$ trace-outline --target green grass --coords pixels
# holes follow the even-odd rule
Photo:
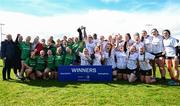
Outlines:
[[[63,83],[56,81],[46,81],[40,80],[24,82],[15,80],[8,81],[4,81],[0,80],[0,106],[20,106],[24,105],[31,106],[82,106],[86,105],[91,106],[108,106],[131,105],[151,105],[158,106],[163,105],[167,106],[172,105],[180,106],[180,86],[170,86],[164,85],[157,83],[152,85],[148,84],[136,83],[130,84],[125,81],[120,81],[109,83],[79,83],[81,82],[73,83],[74,82],[68,83]],[[2,75],[0,72],[0,79],[2,79]],[[15,79],[13,72],[11,76]],[[2,70],[2,67],[0,67],[0,70]],[[159,72],[158,75],[159,77]]]

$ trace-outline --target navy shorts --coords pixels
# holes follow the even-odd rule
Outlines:
[[[166,57],[166,59],[174,59],[174,57]]]
[[[151,76],[152,74],[152,70],[151,69],[149,70],[140,70],[141,75],[146,76]]]
[[[127,72],[127,69],[118,69],[117,67],[117,73],[124,74],[128,73]]]
[[[132,73],[136,74],[137,70],[138,69],[132,69],[134,70],[128,69],[127,70],[127,74],[131,74]]]

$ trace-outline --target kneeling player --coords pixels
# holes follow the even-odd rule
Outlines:
[[[46,79],[46,75],[49,73],[45,71],[46,65],[45,54],[44,50],[41,50],[40,52],[40,56],[37,57],[37,62],[35,70],[36,68],[36,74],[37,78],[41,78]]]
[[[149,62],[149,61],[154,59],[155,57],[155,56],[147,52],[146,53],[144,47],[141,47],[139,51],[139,57],[138,57],[140,69],[141,77],[141,81],[147,83],[152,83],[156,81],[152,79],[151,80],[152,72],[152,67]]]
[[[118,79],[128,80],[127,79],[127,73],[126,69],[127,63],[127,56],[125,52],[124,53],[124,49],[122,45],[121,44],[118,48],[118,49],[115,53],[116,60],[116,64],[118,72]]]
[[[128,72],[127,73],[128,81],[131,82],[135,82],[137,78],[136,75],[138,69],[137,68],[138,52],[137,54],[135,46],[131,46],[130,49],[129,53],[127,57],[127,67],[128,71],[127,69]]]
[[[28,58],[26,60],[24,64],[25,68],[25,73],[27,78],[29,78],[33,80],[35,80],[35,71],[36,63],[35,52],[31,52],[31,56]]]
[[[55,64],[54,60],[55,61],[53,54],[52,56],[52,52],[53,51],[49,50],[47,52],[48,57],[47,58],[47,66],[45,70],[45,71],[47,74],[46,73],[44,77],[47,78],[49,77],[49,73],[48,75],[49,71],[51,73],[50,76],[51,74],[51,79],[53,79],[53,76],[55,72],[55,67],[54,62]]]
[[[56,52],[55,59],[55,71],[51,73],[51,78],[54,79],[58,79],[58,67],[59,65],[63,65],[64,64],[64,60],[65,56],[63,52],[61,47],[58,47]]]

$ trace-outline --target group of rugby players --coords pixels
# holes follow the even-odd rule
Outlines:
[[[136,33],[131,36],[129,32],[124,35],[116,34],[118,35],[110,35],[106,40],[104,36],[97,36],[97,34],[89,35],[86,34],[86,27],[78,28],[79,37],[64,36],[61,40],[59,39],[55,42],[52,35],[48,40],[42,39],[40,40],[39,36],[35,37],[33,42],[31,44],[31,37],[27,36],[24,41],[22,35],[18,34],[15,41],[12,40],[12,36],[9,34],[7,35],[7,39],[1,43],[1,50],[2,58],[4,62],[3,75],[3,80],[11,79],[10,74],[11,67],[13,68],[15,74],[18,79],[33,79],[31,80],[40,79],[58,79],[58,65],[96,65],[100,66],[107,65],[112,65],[112,72],[113,80],[126,80],[130,82],[134,82],[138,79],[145,83],[151,83],[156,82],[156,67],[158,67],[160,72],[162,81],[166,81],[166,69],[170,76],[172,84],[173,83],[179,82],[179,71],[178,69],[180,53],[180,45],[179,40],[172,37],[170,30],[164,30],[160,34],[157,29],[152,29],[150,35],[144,30],[140,33]],[[165,63],[166,65],[167,68],[165,68]]]

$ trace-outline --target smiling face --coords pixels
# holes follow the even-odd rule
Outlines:
[[[47,44],[49,45],[47,46],[50,46],[52,45],[52,43],[49,39]]]
[[[95,51],[96,53],[100,51],[100,49],[97,45],[95,48]]]
[[[130,53],[132,53],[136,52],[136,47],[135,46],[131,46],[130,49]]]
[[[84,56],[85,55],[89,55],[89,53],[88,49],[84,48],[83,51]]]
[[[125,41],[129,41],[130,39],[129,35],[130,37],[130,34],[126,34],[125,37]]]
[[[112,49],[112,45],[109,43],[107,43],[106,48],[107,51],[110,51]]]
[[[69,43],[72,43],[73,41],[70,37],[68,40]]]
[[[122,52],[124,51],[124,47],[122,45],[118,47],[118,49],[121,53]]]
[[[93,39],[91,35],[88,36],[88,41],[91,42],[92,42]]]
[[[57,39],[56,43],[59,44],[61,43],[61,40],[59,39]]]
[[[63,42],[62,42],[64,47],[67,47],[67,43],[64,39]]]
[[[30,43],[31,37],[29,36],[26,37],[26,42]]]
[[[142,55],[145,51],[145,48],[144,47],[140,47],[139,51]]]
[[[104,41],[104,36],[100,36],[100,40],[103,41]]]
[[[23,41],[23,37],[21,36],[19,36],[18,41],[21,42]]]
[[[139,41],[140,39],[139,33],[135,33],[134,35],[134,39],[135,41]]]
[[[141,33],[141,36],[146,37],[147,35],[147,33],[144,29]]]
[[[43,57],[45,56],[45,54],[44,50],[41,50],[40,52],[40,56]]]
[[[12,37],[9,33],[6,37],[8,41],[12,40]]]
[[[60,47],[58,47],[56,52],[58,53],[56,54],[60,54],[62,52],[62,48]]]
[[[75,41],[77,44],[78,40],[78,37],[75,37]]]
[[[162,34],[163,34],[164,38],[167,39],[170,37],[170,33],[168,31],[164,30]]]
[[[47,51],[48,56],[51,56],[52,55],[52,51],[50,50]]]
[[[158,32],[157,29],[153,29],[151,32],[152,35],[154,36],[158,36]]]

